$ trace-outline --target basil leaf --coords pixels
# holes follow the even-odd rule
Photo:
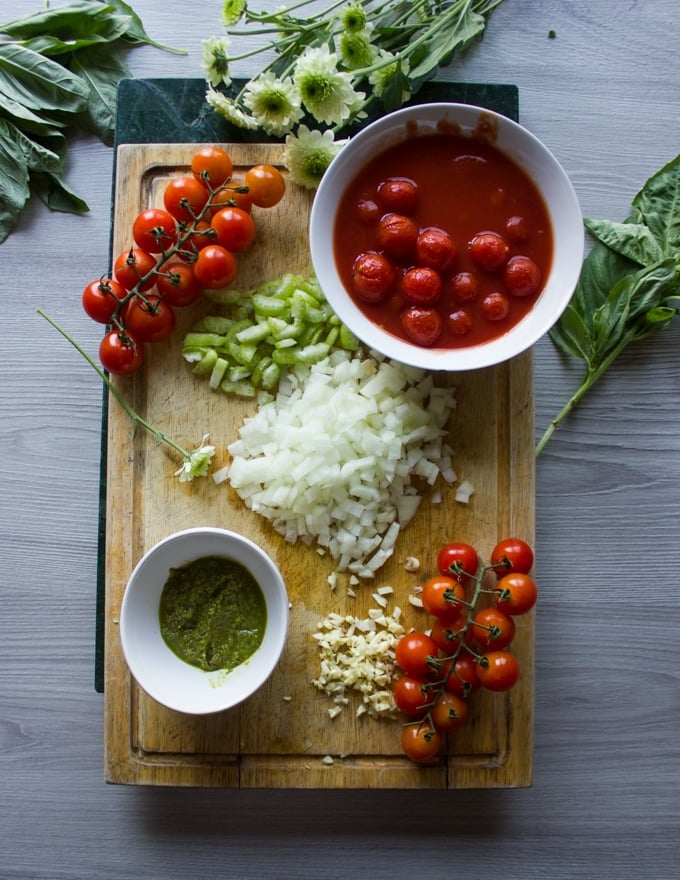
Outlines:
[[[65,39],[70,38],[86,37],[90,30],[97,26],[97,18],[105,19],[113,9],[111,5],[104,5],[98,0],[71,0],[67,4],[57,7],[50,7],[4,24],[0,26],[0,31],[18,40],[23,40],[46,35],[62,35]]]
[[[95,27],[88,28],[82,36],[74,37],[65,34],[63,38],[55,33],[40,35],[28,40],[23,40],[23,45],[39,53],[52,57],[67,55],[90,46],[110,43],[124,36],[128,29],[130,22],[129,17],[119,16],[102,21]]]
[[[118,57],[114,48],[102,47],[92,47],[79,51],[71,60],[71,67],[90,88],[90,97],[86,110],[78,118],[79,125],[85,130],[92,131],[106,144],[111,146],[114,140],[117,88],[120,79],[130,75],[129,69],[123,60]]]
[[[158,43],[151,38],[146,32],[141,19],[130,5],[121,0],[109,0],[109,5],[124,13],[131,20],[125,35],[125,39],[134,44],[146,44],[161,49],[178,54],[187,54],[186,50],[179,49]]]
[[[0,115],[4,116],[17,125],[24,131],[36,134],[49,134],[56,128],[65,127],[66,123],[54,117],[50,117],[45,114],[40,115],[2,92],[0,92]]]
[[[590,358],[589,343],[589,332],[585,322],[574,305],[570,303],[565,310],[558,324],[552,328],[551,337],[558,348],[566,354],[589,362]]]
[[[680,156],[678,156],[649,179],[633,201],[633,208],[638,212],[639,220],[647,225],[666,255],[676,254],[680,248]]]
[[[0,119],[0,164],[3,172],[0,176],[0,243],[5,240],[18,218],[30,195],[28,163],[19,143],[19,132],[17,128],[4,120]]]
[[[660,246],[649,227],[642,223],[619,223],[607,220],[593,220],[586,218],[584,222],[587,229],[593,236],[616,252],[642,266],[648,266],[661,260],[665,254],[664,249]]]
[[[85,109],[89,95],[89,90],[81,80],[58,63],[16,43],[0,43],[0,91],[13,100],[35,111],[79,112]]]
[[[50,209],[56,211],[81,214],[89,211],[89,207],[86,202],[71,190],[64,182],[59,175],[41,172],[31,175],[31,184],[34,191]]]

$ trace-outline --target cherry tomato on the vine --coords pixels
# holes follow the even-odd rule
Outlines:
[[[454,620],[459,617],[465,600],[465,592],[462,586],[455,578],[445,575],[438,575],[428,579],[423,586],[421,598],[425,610],[436,617],[442,619]]]
[[[534,554],[529,544],[521,539],[511,537],[500,541],[494,548],[490,557],[490,563],[494,568],[499,579],[505,574],[512,572],[520,572],[528,575],[531,570],[534,562]]]
[[[394,682],[392,688],[395,705],[404,713],[411,716],[422,715],[435,699],[429,688],[427,680],[408,675],[403,675]]]
[[[217,244],[218,240],[216,231],[207,220],[201,220],[182,225],[184,226],[183,239],[183,244],[178,256],[185,257],[191,260],[195,258],[196,254],[205,247],[211,244]]]
[[[210,202],[212,208],[218,210],[223,207],[232,206],[237,207],[249,213],[252,211],[253,202],[248,192],[239,190],[245,190],[245,186],[232,182],[229,186],[225,186],[212,194]]]
[[[452,620],[440,619],[436,619],[431,628],[431,636],[438,648],[447,655],[454,654],[461,642],[471,646],[473,639],[472,627],[464,628],[467,620],[467,615],[461,614],[459,617]]]
[[[202,288],[195,276],[194,270],[191,265],[180,260],[171,260],[166,264],[162,265],[160,274],[156,277],[156,286],[159,293],[168,304],[175,307],[182,307],[190,305],[198,300],[202,293]]]
[[[143,292],[151,289],[156,281],[152,273],[156,266],[156,259],[149,253],[139,248],[131,248],[120,253],[114,263],[114,274],[117,280],[127,292],[139,284],[139,290]],[[140,284],[142,277],[148,279]]]
[[[424,763],[432,760],[440,750],[442,742],[441,734],[427,721],[405,725],[401,737],[401,747],[405,754],[416,763]]]
[[[474,615],[471,630],[474,640],[484,649],[498,650],[507,647],[513,640],[516,629],[514,619],[497,607],[489,607],[480,610]]]
[[[107,278],[103,278],[96,281],[90,282],[85,288],[82,295],[82,302],[83,308],[87,315],[98,323],[108,324],[120,302],[126,296],[126,291],[117,281]]]
[[[470,577],[474,577],[479,566],[479,560],[477,552],[470,544],[463,542],[450,542],[439,551],[437,559],[437,565],[441,574],[450,576],[464,583]]]
[[[285,192],[285,181],[280,171],[271,165],[263,164],[251,167],[245,174],[245,184],[248,188],[248,193],[253,204],[259,207],[268,208],[277,204],[282,198]]]
[[[204,288],[213,289],[219,289],[227,286],[236,277],[237,267],[236,259],[232,253],[219,245],[208,245],[199,252],[194,268],[194,272],[198,281]]]
[[[163,198],[165,209],[177,220],[186,222],[196,219],[201,215],[209,200],[210,193],[206,186],[193,176],[182,176],[169,181],[164,191]]]
[[[165,210],[158,208],[148,208],[139,213],[133,222],[132,232],[135,243],[143,250],[153,254],[168,250],[177,242],[177,224],[175,218]]]
[[[446,678],[446,690],[464,697],[477,690],[480,685],[477,663],[472,655],[467,651],[461,651],[455,660],[449,661],[444,666]]]
[[[126,333],[116,330],[111,330],[102,338],[99,348],[99,358],[102,365],[109,373],[120,375],[128,375],[133,373],[141,367],[143,356],[142,345]]]
[[[444,732],[450,732],[464,725],[468,718],[469,708],[467,701],[462,697],[450,691],[444,691],[438,697],[436,702],[430,711],[431,720],[436,730]]]
[[[437,658],[437,645],[433,639],[425,633],[414,631],[403,635],[395,647],[395,658],[397,663],[406,674],[420,678],[430,678],[436,668],[436,663],[432,662]]]
[[[217,234],[217,243],[231,252],[241,252],[247,249],[255,240],[256,230],[252,216],[247,212],[237,207],[225,207],[216,212],[212,217],[211,224]]]
[[[233,169],[233,163],[229,154],[222,148],[215,146],[205,146],[198,150],[192,158],[191,167],[192,173],[198,180],[206,183],[214,189],[223,185],[230,179]]]
[[[157,343],[170,336],[175,325],[175,315],[172,308],[164,299],[157,295],[152,294],[145,297],[135,295],[126,306],[123,318],[125,329],[130,332],[135,339],[141,342]]]
[[[501,692],[508,690],[514,686],[520,676],[520,667],[517,658],[509,652],[500,650],[488,652],[482,656],[478,663],[478,676],[480,684],[489,690]]]
[[[510,615],[521,615],[531,610],[536,603],[538,594],[537,586],[532,577],[521,572],[513,572],[500,579],[494,592],[494,601],[501,610]]]

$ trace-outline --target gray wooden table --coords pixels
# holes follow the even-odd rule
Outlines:
[[[85,218],[53,214],[33,202],[0,252],[0,455],[2,464],[0,614],[0,879],[29,878],[288,878],[503,877],[510,878],[675,878],[680,857],[680,684],[678,680],[680,535],[680,324],[629,351],[552,440],[537,464],[537,552],[542,592],[537,617],[535,781],[529,790],[438,793],[149,790],[104,785],[102,768],[102,697],[93,689],[93,671],[101,390],[98,378],[34,312],[43,308],[94,352],[100,331],[80,312],[82,282],[99,275],[107,258],[113,152],[87,136],[72,141],[67,180],[92,206]],[[680,152],[680,32],[675,1],[570,3],[559,0],[506,0],[493,16],[484,41],[442,74],[449,80],[517,83],[522,122],[549,145],[571,176],[586,216],[624,219],[632,196],[652,173]],[[220,0],[193,5],[169,0],[137,0],[134,6],[155,39],[188,49],[184,57],[144,47],[128,53],[135,76],[200,76],[200,41],[219,31]],[[574,388],[579,374],[545,339],[536,346],[536,423],[539,432]],[[2,20],[37,9],[39,0],[3,3]]]

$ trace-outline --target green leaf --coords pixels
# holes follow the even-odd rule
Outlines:
[[[82,36],[70,36],[62,38],[54,33],[40,35],[23,41],[23,45],[41,54],[52,57],[58,57],[69,54],[94,45],[100,45],[113,42],[126,34],[130,23],[130,18],[122,15],[95,23],[96,27],[87,28]],[[83,19],[83,23],[87,24],[88,19]]]
[[[167,51],[178,54],[187,54],[186,50],[179,49],[158,43],[147,34],[142,21],[133,8],[122,0],[110,0],[110,5],[129,16],[130,20],[130,24],[126,32],[125,37],[128,41],[134,44],[146,44]]]
[[[669,256],[675,253],[677,258],[680,247],[680,154],[650,178],[633,200],[633,207],[638,213],[638,221],[646,224],[662,249],[664,254]]]
[[[19,142],[20,133],[16,127],[0,119],[0,243],[5,240],[18,218],[30,195],[28,162]]]
[[[0,139],[7,144],[12,143],[15,152],[19,153],[23,156],[26,167],[29,171],[43,171],[59,173],[62,169],[64,159],[57,152],[36,140],[29,138],[17,127],[7,120],[0,119]]]
[[[56,211],[81,214],[89,211],[89,207],[86,202],[71,190],[64,182],[59,175],[47,173],[36,173],[31,176],[31,184],[35,192],[50,209]]]
[[[119,58],[114,47],[94,47],[79,51],[71,60],[72,68],[90,88],[90,98],[85,112],[79,116],[78,121],[81,127],[98,135],[103,142],[109,146],[113,144],[115,126],[117,87],[122,78],[130,75],[129,69],[123,60]]]
[[[37,134],[50,134],[56,129],[65,127],[67,123],[57,118],[52,117],[44,113],[39,114],[0,91],[0,116],[7,118],[26,132]]]
[[[590,360],[590,348],[589,331],[582,317],[573,304],[569,304],[563,313],[560,320],[550,331],[550,336],[558,348],[566,354],[586,361]]]
[[[589,233],[614,251],[642,266],[649,266],[663,259],[665,253],[648,227],[642,223],[634,223],[628,222],[622,223],[606,220],[593,220],[586,218],[584,222]]]
[[[0,43],[0,91],[12,100],[36,112],[53,110],[65,113],[77,113],[85,109],[89,95],[89,88],[81,80],[58,63],[16,43]]]
[[[25,17],[8,22],[0,27],[0,32],[8,34],[15,39],[22,40],[48,35],[60,36],[64,39],[75,39],[86,36],[89,31],[97,28],[97,20],[105,20],[113,11],[112,5],[103,3],[98,0],[69,0],[71,1],[59,7],[48,7]]]
[[[458,14],[453,18],[451,25],[435,29],[430,37],[423,44],[426,51],[425,56],[411,71],[410,75],[412,80],[420,80],[428,75],[439,66],[448,63],[455,51],[462,48],[484,32],[485,24],[485,19],[468,7],[466,12],[462,17]]]

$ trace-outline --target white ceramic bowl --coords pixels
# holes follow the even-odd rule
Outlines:
[[[251,695],[267,680],[279,661],[287,636],[289,609],[287,591],[279,570],[267,554],[252,541],[233,532],[217,528],[199,527],[178,532],[166,537],[148,551],[135,567],[124,593],[120,619],[120,630],[123,651],[132,675],[147,694],[168,708],[190,714],[208,714],[233,707]],[[233,559],[246,567],[260,585],[266,601],[267,621],[263,641],[254,654],[245,662],[231,671],[205,672],[183,661],[173,653],[162,638],[159,620],[160,597],[170,569],[202,557],[212,555]]]
[[[565,172],[550,151],[526,129],[508,118],[483,108],[461,104],[434,103],[405,108],[382,117],[353,136],[334,159],[325,173],[315,195],[310,218],[310,244],[313,267],[325,296],[338,316],[367,346],[405,364],[432,370],[460,371],[487,367],[507,360],[529,348],[554,325],[570,300],[580,273],[584,250],[584,235],[582,213],[574,190]],[[397,338],[368,319],[353,301],[339,277],[333,256],[334,223],[337,206],[346,188],[361,167],[383,151],[408,138],[435,134],[443,129],[469,136],[480,129],[480,120],[485,130],[497,132],[492,143],[525,171],[541,192],[551,220],[554,241],[552,265],[539,298],[526,316],[505,334],[487,343],[453,349],[425,348]]]

